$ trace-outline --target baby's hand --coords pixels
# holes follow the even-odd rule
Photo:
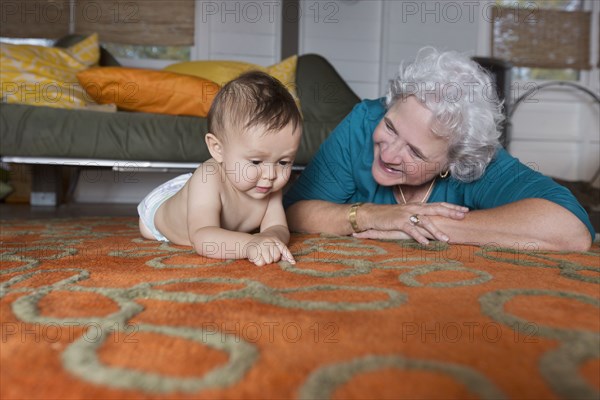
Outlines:
[[[261,266],[277,262],[282,259],[295,265],[295,261],[290,251],[285,244],[278,239],[270,236],[261,236],[260,234],[256,234],[253,238],[247,245],[247,256],[248,260],[257,266]]]

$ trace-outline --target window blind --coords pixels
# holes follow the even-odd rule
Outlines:
[[[75,0],[75,33],[84,34],[98,33],[101,42],[110,42],[124,44],[170,46],[191,46],[194,42],[194,14],[195,4],[194,0],[152,0],[124,1],[106,0],[102,1],[94,0]]]
[[[68,1],[42,0],[0,0],[0,37],[25,38],[33,38],[56,39],[69,33],[70,6]]]
[[[494,7],[492,18],[492,57],[510,61],[514,66],[556,69],[570,68],[584,70],[591,70],[590,50],[591,12],[583,11],[569,11],[535,8],[528,8]]]

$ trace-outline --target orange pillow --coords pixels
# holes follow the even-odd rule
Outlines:
[[[99,104],[115,104],[123,110],[176,115],[188,115],[206,117],[215,96],[220,88],[218,84],[203,78],[171,72],[121,67],[98,67],[85,70],[77,74],[77,78],[90,97]]]

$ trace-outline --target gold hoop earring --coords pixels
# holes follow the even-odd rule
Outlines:
[[[442,179],[446,178],[449,174],[449,170],[447,170],[443,172],[440,172],[439,177],[440,175],[441,180]]]

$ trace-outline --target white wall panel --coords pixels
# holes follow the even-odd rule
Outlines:
[[[265,65],[270,65],[280,61],[281,26],[281,1],[236,1],[218,0],[209,2],[199,1],[196,8],[197,29],[203,36],[196,35],[198,43],[195,53],[202,59],[243,61]]]
[[[480,26],[480,15],[475,6],[475,2],[413,1],[385,1],[383,5],[383,35],[382,70],[380,82],[381,92],[385,90],[388,82],[395,74],[401,61],[414,59],[419,49],[425,46],[432,46],[442,50],[454,50],[466,52],[474,56],[478,47],[478,37]]]
[[[362,98],[378,97],[379,73],[379,65],[381,57],[381,24],[382,0],[356,1],[315,1],[307,0],[300,2],[302,9],[302,16],[300,22],[300,54],[315,53],[322,55],[331,63],[354,91]]]
[[[512,118],[512,140],[524,140],[557,141],[561,142],[570,141],[575,141],[579,139],[579,104],[575,103],[559,102],[551,102],[521,103]]]
[[[570,88],[557,90],[548,88],[540,90],[528,98],[527,102],[522,102],[514,114],[512,120],[512,141],[509,147],[512,153],[522,151],[525,145],[528,156],[541,160],[540,169],[542,173],[565,179],[580,180],[586,180],[591,178],[600,165],[600,106],[588,99],[587,95]],[[556,153],[555,148],[565,148],[564,154]],[[537,147],[531,144],[536,143]]]
[[[580,150],[578,144],[565,142],[561,143],[547,143],[535,141],[516,141],[511,143],[510,148],[510,152],[522,162],[543,173],[550,176],[568,180],[577,180],[579,175],[579,166],[578,159],[580,156]]]
[[[600,105],[589,100],[580,104],[579,110],[580,112],[580,129],[582,140],[580,147],[581,151],[579,177],[581,179],[589,181],[600,168]],[[593,183],[596,187],[600,187],[600,174]]]
[[[596,143],[600,142],[600,104],[591,100],[587,100],[579,103],[579,113],[580,127],[581,135],[584,140]],[[600,153],[597,154],[600,159]]]
[[[578,179],[589,181],[593,178],[595,173],[600,169],[600,145],[597,141],[596,143],[589,143],[584,146],[581,150],[580,165],[580,170],[578,174]],[[598,188],[600,185],[600,176],[597,176],[594,183]]]
[[[211,58],[222,58],[226,56],[256,57],[264,59],[271,63],[275,62],[274,55],[275,39],[274,35],[262,35],[250,33],[242,34],[227,32],[219,32],[221,33],[211,35]]]

